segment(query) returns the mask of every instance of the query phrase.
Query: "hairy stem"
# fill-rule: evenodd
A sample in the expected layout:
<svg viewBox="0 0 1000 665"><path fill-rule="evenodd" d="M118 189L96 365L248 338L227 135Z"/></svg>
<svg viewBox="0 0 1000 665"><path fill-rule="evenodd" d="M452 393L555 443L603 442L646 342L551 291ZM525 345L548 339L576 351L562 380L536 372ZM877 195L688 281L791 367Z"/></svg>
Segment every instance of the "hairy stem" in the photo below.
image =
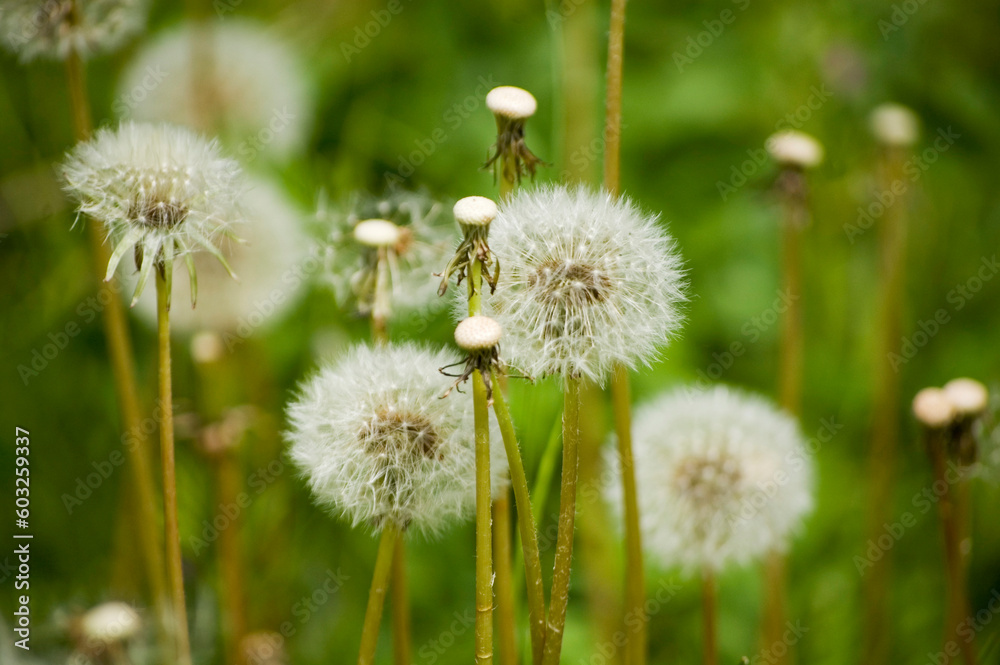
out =
<svg viewBox="0 0 1000 665"><path fill-rule="evenodd" d="M477 370L473 375L473 388L475 427L476 465L476 609L475 642L476 663L482 665L492 664L493 658L493 586L491 504L489 417L486 388L482 375Z"/></svg>
<svg viewBox="0 0 1000 665"><path fill-rule="evenodd" d="M518 650L516 634L516 611L514 601L512 573L511 526L511 515L510 492L506 488L493 503L493 556L496 584L497 639L499 648L499 660L502 665L518 665Z"/></svg>
<svg viewBox="0 0 1000 665"><path fill-rule="evenodd" d="M580 382L578 378L567 375L565 382L563 421L563 449L558 532L546 635L543 653L543 665L559 665L569 597L575 521L578 466L578 445L580 437Z"/></svg>
<svg viewBox="0 0 1000 665"><path fill-rule="evenodd" d="M535 517L533 513L525 471L513 424L503 391L494 391L494 412L497 418L507 456L518 519L518 526L524 562L533 663L540 663L545 636L545 598ZM498 373L494 370L492 376L494 385L499 383Z"/></svg>
<svg viewBox="0 0 1000 665"><path fill-rule="evenodd" d="M647 637L647 618L645 614L645 586L639 514L632 447L630 393L627 369L619 364L614 370L611 387L612 401L623 490L625 530L625 600L624 611L627 626L635 625L628 635L624 653L626 665L641 665L645 660Z"/></svg>
<svg viewBox="0 0 1000 665"><path fill-rule="evenodd" d="M238 516L230 522L227 527L220 531L217 551L219 571L223 586L223 599L225 610L226 662L232 665L241 665L242 661L238 646L246 633L246 603L244 595L245 583L241 539L241 521ZM217 499L220 505L236 505L243 488L238 459L235 450L229 450L222 453L217 462Z"/></svg>
<svg viewBox="0 0 1000 665"><path fill-rule="evenodd" d="M717 646L717 622L716 593L714 574L711 570L705 569L702 576L703 627L703 665L718 665Z"/></svg>
<svg viewBox="0 0 1000 665"><path fill-rule="evenodd" d="M605 117L604 136L605 149L604 154L604 184L606 189L614 195L618 195L620 191L620 146L622 115L624 39L626 5L626 0L612 0L611 5L606 81Z"/></svg>
<svg viewBox="0 0 1000 665"><path fill-rule="evenodd" d="M396 542L402 534L398 526L389 519L383 527L374 569L362 630L358 661L358 665L372 665L374 662L385 599L388 588Z"/></svg>
<svg viewBox="0 0 1000 665"><path fill-rule="evenodd" d="M169 286L162 265L155 268L157 296L157 320L159 396L160 407L162 411L159 427L163 484L166 556L176 649L176 662L180 665L190 665L191 661L186 609L178 516L174 442L169 311Z"/></svg>

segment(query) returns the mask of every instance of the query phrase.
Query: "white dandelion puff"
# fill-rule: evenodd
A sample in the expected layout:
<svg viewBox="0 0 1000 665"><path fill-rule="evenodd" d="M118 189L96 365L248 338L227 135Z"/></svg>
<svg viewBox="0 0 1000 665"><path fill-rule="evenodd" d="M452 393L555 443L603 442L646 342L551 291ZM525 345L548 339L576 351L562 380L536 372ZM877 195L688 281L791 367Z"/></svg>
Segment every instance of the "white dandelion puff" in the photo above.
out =
<svg viewBox="0 0 1000 665"><path fill-rule="evenodd" d="M325 259L325 276L340 307L352 307L363 317L374 313L383 318L439 309L443 304L437 296L438 281L434 276L449 260L454 243L452 221L442 214L443 206L424 195L400 190L381 199L357 194L342 210L331 209L322 204L319 213L320 220L329 227L328 244Z"/></svg>
<svg viewBox="0 0 1000 665"><path fill-rule="evenodd" d="M158 36L139 52L122 77L115 109L120 115L142 121L177 123L214 136L247 162L260 154L284 160L301 149L308 137L312 118L310 93L303 68L290 47L265 27L248 20L229 20L205 25L190 23Z"/></svg>
<svg viewBox="0 0 1000 665"><path fill-rule="evenodd" d="M502 265L495 294L486 300L485 311L496 319L504 331L505 361L530 376L554 374L583 375L601 382L617 362L631 367L652 361L680 325L679 303L683 300L684 279L674 241L659 224L656 217L643 213L630 200L583 188L546 187L520 192L502 205L491 231L490 246Z"/></svg>
<svg viewBox="0 0 1000 665"><path fill-rule="evenodd" d="M144 28L148 9L148 0L91 0L75 3L71 0L7 0L0 9L0 34L5 47L18 55L23 63L37 58L66 59L72 51L84 57L114 50L132 36Z"/></svg>
<svg viewBox="0 0 1000 665"><path fill-rule="evenodd" d="M703 391L678 390L662 396L637 411L633 433L636 480L645 549L665 566L679 566L688 571L715 570L752 560L772 550L782 551L813 505L812 486L813 464L795 420L763 399L721 386ZM609 498L621 509L620 485L608 485ZM610 465L617 465L617 456L608 455Z"/></svg>
<svg viewBox="0 0 1000 665"><path fill-rule="evenodd" d="M317 503L359 524L379 530L389 521L400 527L436 534L449 523L472 516L475 506L475 449L472 399L458 395L440 399L451 382L437 371L453 359L445 351L433 352L414 345L357 347L335 365L324 368L302 387L300 396L287 408L292 429L286 434L292 459L306 478ZM491 480L494 493L506 487L507 463L498 428L491 429Z"/></svg>
<svg viewBox="0 0 1000 665"><path fill-rule="evenodd" d="M170 267L175 259L184 258L191 280L193 302L196 296L194 252L205 249L229 269L228 263L216 243L220 236L231 235L230 227L241 219L239 201L242 194L242 178L236 162L221 155L218 145L180 127L125 122L116 130L102 129L90 140L79 144L72 150L63 166L64 187L79 203L78 211L103 223L114 244L106 278L110 279L127 252L134 249L136 267L140 271L132 304L137 301L155 265ZM166 270L167 279L171 279L172 271Z"/></svg>
<svg viewBox="0 0 1000 665"><path fill-rule="evenodd" d="M242 200L245 219L239 227L240 243L223 237L219 248L233 272L240 276L239 281L228 279L225 267L209 253L196 253L193 258L198 281L198 307L175 307L170 316L173 331L188 334L209 330L228 339L234 333L242 338L277 322L297 304L311 277L319 272L322 260L311 248L302 224L305 216L278 186L262 179L251 178ZM134 311L152 326L156 323L156 295L151 289L139 299ZM189 287L189 275L180 270L174 279L175 288L182 294ZM135 280L126 274L126 282Z"/></svg>

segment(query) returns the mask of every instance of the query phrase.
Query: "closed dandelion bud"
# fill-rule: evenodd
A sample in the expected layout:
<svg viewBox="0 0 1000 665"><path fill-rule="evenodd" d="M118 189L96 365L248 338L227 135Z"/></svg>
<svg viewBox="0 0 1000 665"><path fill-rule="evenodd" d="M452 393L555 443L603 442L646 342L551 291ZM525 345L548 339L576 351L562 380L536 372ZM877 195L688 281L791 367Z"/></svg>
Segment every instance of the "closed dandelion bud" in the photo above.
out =
<svg viewBox="0 0 1000 665"><path fill-rule="evenodd" d="M452 229L441 213L442 206L422 194L400 191L383 198L358 197L346 206L346 212L328 208L322 203L319 214L320 220L329 225L329 241L325 256L324 275L340 305L354 307L361 316L375 315L385 319L414 312L433 310L440 306L434 272L447 261L452 248Z"/></svg>
<svg viewBox="0 0 1000 665"><path fill-rule="evenodd" d="M629 367L650 362L678 329L681 319L678 306L684 298L681 262L672 239L653 216L644 213L628 200L580 187L571 189L559 186L518 192L501 207L491 235L491 247L503 263L495 293L484 305L485 313L495 318L504 331L505 361L529 376L556 374L587 377L602 382L617 362Z"/></svg>
<svg viewBox="0 0 1000 665"><path fill-rule="evenodd" d="M25 62L39 58L66 59L72 51L83 57L115 50L129 38L144 28L148 11L148 0L88 0L82 3L71 0L7 0L0 11L0 33L5 47Z"/></svg>
<svg viewBox="0 0 1000 665"><path fill-rule="evenodd" d="M884 145L894 147L910 147L918 140L920 131L920 123L915 113L907 107L898 104L886 103L875 108L870 115L870 129L875 138Z"/></svg>
<svg viewBox="0 0 1000 665"><path fill-rule="evenodd" d="M786 130L775 133L766 140L766 147L772 158L782 166L802 170L814 168L822 162L824 155L823 147L816 139L809 135L795 130Z"/></svg>
<svg viewBox="0 0 1000 665"><path fill-rule="evenodd" d="M455 340L459 347L467 351L480 351L493 348L498 344L501 336L501 327L495 320L485 316L477 315L468 318L459 323L454 334Z"/></svg>
<svg viewBox="0 0 1000 665"><path fill-rule="evenodd" d="M690 572L706 569L717 571L730 565L747 563L773 550L785 551L793 534L813 507L813 464L795 420L763 399L720 386L702 391L679 390L662 396L637 411L633 439L638 500L644 533L643 543L649 554L666 567L679 566ZM613 503L621 509L620 485L614 482L607 487ZM609 464L617 465L616 456L609 455Z"/></svg>
<svg viewBox="0 0 1000 665"><path fill-rule="evenodd" d="M223 144L248 162L260 156L285 159L300 151L308 138L312 116L310 95L301 64L289 47L266 27L250 20L229 19L202 25L190 23L158 36L141 49L123 75L114 109L120 116L141 121L174 123L217 136Z"/></svg>
<svg viewBox="0 0 1000 665"><path fill-rule="evenodd" d="M452 274L457 274L457 283L462 283L475 260L483 264L483 277L491 287L495 291L499 268L499 263L492 254L488 242L490 227L498 212L496 203L490 199L479 196L469 196L459 200L453 207L453 214L463 233L463 238L446 268L438 275L442 277L438 291L438 295L445 295Z"/></svg>
<svg viewBox="0 0 1000 665"><path fill-rule="evenodd" d="M248 339L278 322L297 304L309 280L320 271L322 259L309 249L309 241L302 227L304 215L279 187L265 180L252 178L242 198L243 222L239 227L240 242L222 238L218 248L230 269L241 277L238 281L226 278L227 268L208 252L198 252L192 258L197 278L198 307L177 307L172 310L171 324L173 331L185 334L211 331L219 337L224 351L230 351ZM136 313L151 325L156 323L156 298L151 289L141 297L135 308ZM174 279L175 287L181 294L190 288L190 274L179 270ZM135 281L133 276L125 275L126 282Z"/></svg>
<svg viewBox="0 0 1000 665"><path fill-rule="evenodd" d="M236 162L222 156L217 144L180 127L125 122L117 130L101 129L92 140L77 144L62 166L65 188L79 203L79 212L103 223L114 245L106 276L109 281L127 252L133 251L139 275L132 304L138 300L154 267L162 270L168 280L172 279L172 264L175 259L185 259L192 284L192 302L196 299L194 257L196 251L205 250L221 262L232 275L228 263L217 245L219 239L232 233L231 226L243 218L239 203L243 190L241 172Z"/></svg>
<svg viewBox="0 0 1000 665"><path fill-rule="evenodd" d="M491 377L493 370L503 372L503 366L499 354L499 344L503 329L498 322L486 316L475 315L461 321L456 327L454 335L456 343L467 355L463 361L441 368L441 372L447 376L454 376L458 379L453 383L453 388L465 382L475 371L479 371L485 384L488 406L493 404L492 381ZM463 371L459 374L452 374L445 372L446 368L463 365ZM442 396L447 397L452 387Z"/></svg>
<svg viewBox="0 0 1000 665"><path fill-rule="evenodd" d="M915 418L926 428L934 430L944 429L953 423L957 414L955 406L942 389L932 387L923 389L914 397L912 407Z"/></svg>
<svg viewBox="0 0 1000 665"><path fill-rule="evenodd" d="M456 202L453 208L453 213L457 222L466 234L474 232L484 227L488 227L497 215L498 210L495 202L488 198L480 196L467 196Z"/></svg>
<svg viewBox="0 0 1000 665"><path fill-rule="evenodd" d="M502 168L504 181L519 183L524 170L534 177L537 165L544 163L530 151L525 142L525 123L537 110L537 101L528 91L512 86L502 86L493 89L487 94L486 105L495 117L497 128L497 142L494 148L494 153L486 163L487 167L494 165L495 171Z"/></svg>
<svg viewBox="0 0 1000 665"><path fill-rule="evenodd" d="M473 401L465 399L439 399L450 383L437 370L448 362L447 352L432 352L413 345L371 348L357 347L334 366L326 367L302 387L299 397L287 408L292 429L286 434L292 459L307 480L317 503L349 519L354 525L365 525L377 531L390 522L400 527L436 534L450 523L471 517L475 506L475 455ZM506 488L507 463L498 430L491 433L491 471L494 493Z"/></svg>

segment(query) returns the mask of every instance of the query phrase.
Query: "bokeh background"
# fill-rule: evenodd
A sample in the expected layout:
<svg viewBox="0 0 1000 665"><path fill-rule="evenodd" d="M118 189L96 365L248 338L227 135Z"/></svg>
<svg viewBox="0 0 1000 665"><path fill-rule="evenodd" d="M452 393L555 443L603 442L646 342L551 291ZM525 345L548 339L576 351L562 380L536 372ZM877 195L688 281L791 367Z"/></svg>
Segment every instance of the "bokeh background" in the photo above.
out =
<svg viewBox="0 0 1000 665"><path fill-rule="evenodd" d="M1000 389L998 280L995 267L974 279L1000 243L1000 4L995 0L806 3L783 0L684 1L629 4L622 159L624 190L670 225L690 272L687 324L661 363L634 375L634 398L639 403L667 388L711 377L774 396L779 325L765 323L779 292L779 211L771 192L777 168L755 156L775 129L790 126L811 133L825 144L828 159L810 177L813 220L804 237L805 384L803 432L815 438L830 422L842 427L817 449L817 508L790 553L788 614L807 630L794 646L798 663L851 663L860 659L864 584L854 557L866 557L867 466L877 352L877 230L851 235L861 208L875 200L878 151L866 121L871 108L886 101L904 102L920 115L924 132L905 202L909 223L903 333L909 339L943 307L948 319L901 367L901 441L893 520L910 510L918 519L891 547L891 654L894 662L925 663L941 649L944 591L940 529L935 511L918 515L912 501L932 480L908 406L917 389L967 375ZM528 126L529 146L548 163L536 181L570 179L599 183L608 4L583 0L462 3L402 0L386 25L370 26L388 5L380 0L270 2L219 0L213 3L154 3L147 33L88 63L88 90L98 124L115 124L120 77L143 42L196 16L208 22L259 21L288 43L308 84L313 111L304 146L283 163L254 158L246 169L283 187L301 209L304 229L323 233L313 214L323 193L335 205L361 190L380 196L394 178L445 203L468 194L496 195L492 174L480 168L493 141L494 123L482 100L490 87L519 85L535 93L540 109ZM128 475L118 468L81 504L68 511L63 496L121 444L114 391L99 318L87 322L78 308L97 292L86 238L59 186L55 166L73 142L64 72L60 62L21 63L0 55L0 420L4 427L0 502L12 506L14 425L31 430L34 549L32 584L37 656L47 663L66 658L65 618L106 599L146 601L128 520ZM198 452L190 434L226 407L251 406L255 416L240 450L240 474L254 498L240 517L249 628L259 631L295 625L287 646L296 664L354 659L376 546L372 537L320 512L284 456L282 408L316 363L367 337L366 324L335 303L328 289L316 283L286 312L227 353L211 382L192 364L186 335L175 338L175 396L182 421L178 455L182 533L197 662L220 663L217 548L192 545L218 511L212 465ZM473 536L471 523L409 546L415 662L463 663L472 652ZM996 517L1000 465L987 430L978 475L972 484L974 545L969 576L972 608L982 609L1000 586L1000 526ZM678 583L676 594L651 618L651 662L696 662L700 655L698 582L650 565L648 587ZM750 567L723 575L720 592L721 658L770 663L759 642L762 594L760 569ZM533 386L512 382L511 400L532 479L559 412L559 387L547 380ZM589 582L622 576L618 546L597 571L577 566L563 662L592 663L598 638L586 600ZM151 413L155 387L155 331L135 316L131 322L144 410ZM449 344L451 323L445 315L394 322L392 336ZM17 370L71 321L82 331L27 382ZM343 583L322 604L302 604L333 571ZM0 602L7 622L14 602L10 575L4 568ZM984 647L999 640L1000 620L993 616L977 638ZM543 510L542 533L556 522L556 489ZM957 136L944 151L932 147L939 131ZM379 659L390 658L387 620ZM727 358L732 343L743 342L745 354ZM991 649L983 662L1000 661L1000 648ZM610 420L597 411L594 422L606 429ZM959 308L954 289L969 288Z"/></svg>

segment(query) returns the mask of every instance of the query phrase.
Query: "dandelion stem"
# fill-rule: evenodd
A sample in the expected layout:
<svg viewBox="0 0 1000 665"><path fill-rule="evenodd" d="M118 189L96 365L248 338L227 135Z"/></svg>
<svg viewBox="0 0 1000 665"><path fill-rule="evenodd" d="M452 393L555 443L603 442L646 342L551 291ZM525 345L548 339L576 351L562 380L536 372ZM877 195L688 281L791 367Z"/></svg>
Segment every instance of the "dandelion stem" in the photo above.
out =
<svg viewBox="0 0 1000 665"><path fill-rule="evenodd" d="M877 540L893 508L894 481L899 432L899 374L884 360L899 344L905 277L904 273L906 221L905 202L897 200L894 205L887 207L879 228L880 290L878 298L878 340L879 350L875 364L872 439L869 458L870 488L868 535ZM888 589L891 570L891 553L887 553L873 569L865 586L863 652L864 662L886 662L891 644ZM903 167L905 156L903 149L890 149L883 154L880 189L884 191L894 186L897 180L904 181Z"/></svg>
<svg viewBox="0 0 1000 665"><path fill-rule="evenodd" d="M226 614L226 661L232 665L239 665L242 661L239 651L239 645L246 632L246 604L244 596L245 583L241 547L241 525L239 516L231 521L228 526L220 531L218 545L218 557L219 573L224 587L223 592ZM239 461L234 449L222 452L216 464L218 503L225 506L236 505L243 490Z"/></svg>
<svg viewBox="0 0 1000 665"><path fill-rule="evenodd" d="M625 648L625 665L644 665L646 656L647 630L644 614L645 588L639 519L632 451L630 391L627 369L617 365L613 371L611 390L625 503L625 542L626 554L624 611L627 616L636 615L642 618L638 627L628 638ZM610 22L607 66L604 141L604 183L607 190L617 197L620 191L620 154L622 111L624 42L626 0L612 0Z"/></svg>
<svg viewBox="0 0 1000 665"><path fill-rule="evenodd" d="M162 264L156 267L157 311L157 334L159 358L159 399L162 412L159 428L163 485L166 554L176 647L176 662L180 665L190 665L191 661L186 611L182 562L178 519L174 440L169 313L169 286L165 268Z"/></svg>
<svg viewBox="0 0 1000 665"><path fill-rule="evenodd" d="M560 509L552 586L546 636L543 654L543 665L559 665L569 597L576 505L578 465L578 445L580 437L580 379L566 375L564 398L562 476L560 495Z"/></svg>
<svg viewBox="0 0 1000 665"><path fill-rule="evenodd" d="M714 575L711 570L705 569L702 576L703 626L703 665L717 665L718 661L717 650L717 624L716 589Z"/></svg>
<svg viewBox="0 0 1000 665"><path fill-rule="evenodd" d="M374 661L385 598L388 588L395 548L397 539L401 539L401 529L391 520L387 520L382 530L362 631L358 661L358 665L372 665Z"/></svg>
<svg viewBox="0 0 1000 665"><path fill-rule="evenodd" d="M637 619L637 623L632 629L625 647L625 663L639 665L645 661L647 633L647 618L645 614L645 587L641 537L633 455L632 449L630 393L627 369L619 364L614 369L611 392L622 480L624 503L626 565L625 582L626 586L624 613L626 617Z"/></svg>
<svg viewBox="0 0 1000 665"><path fill-rule="evenodd" d="M494 391L494 410L504 442L518 517L518 525L524 562L533 663L540 663L545 636L545 606L544 585L540 560L536 523L532 509L525 471L512 421L503 391ZM499 384L499 374L494 369L492 377L495 385Z"/></svg>
<svg viewBox="0 0 1000 665"><path fill-rule="evenodd" d="M399 665L410 665L412 658L411 620L406 567L406 556L405 541L401 538L397 538L394 550L392 565L390 590L392 595L391 612L393 635L393 642L394 664Z"/></svg>
<svg viewBox="0 0 1000 665"><path fill-rule="evenodd" d="M109 301L102 311L102 320L120 414L122 429L128 436L135 437L136 445L126 446L126 454L129 459L130 480L135 490L133 518L152 599L160 612L161 637L166 639L164 624L167 597L163 556L156 525L158 520L155 514L156 494L147 438L143 433L131 342L119 288L104 286L103 281L110 256L99 225L94 220L88 220L88 233L98 281ZM87 98L83 63L78 53L72 49L66 61L66 74L71 105L75 139L82 141L89 139L93 127Z"/></svg>
<svg viewBox="0 0 1000 665"><path fill-rule="evenodd" d="M515 625L516 625L511 564L511 509L509 492L505 491L493 502L493 554L496 583L496 601L497 633L499 649L499 660L502 665L517 665L518 661L517 645ZM502 392L498 389L494 394Z"/></svg>
<svg viewBox="0 0 1000 665"><path fill-rule="evenodd" d="M971 640L966 640L958 630L959 626L971 613L966 595L964 569L961 550L962 526L955 489L948 480L946 451L947 447L947 434L939 431L928 431L927 436L927 448L931 459L935 488L940 484L944 489L938 504L944 547L944 561L947 595L947 603L945 621L945 642L956 642L960 647L963 661L968 665L975 665L975 651Z"/></svg>

